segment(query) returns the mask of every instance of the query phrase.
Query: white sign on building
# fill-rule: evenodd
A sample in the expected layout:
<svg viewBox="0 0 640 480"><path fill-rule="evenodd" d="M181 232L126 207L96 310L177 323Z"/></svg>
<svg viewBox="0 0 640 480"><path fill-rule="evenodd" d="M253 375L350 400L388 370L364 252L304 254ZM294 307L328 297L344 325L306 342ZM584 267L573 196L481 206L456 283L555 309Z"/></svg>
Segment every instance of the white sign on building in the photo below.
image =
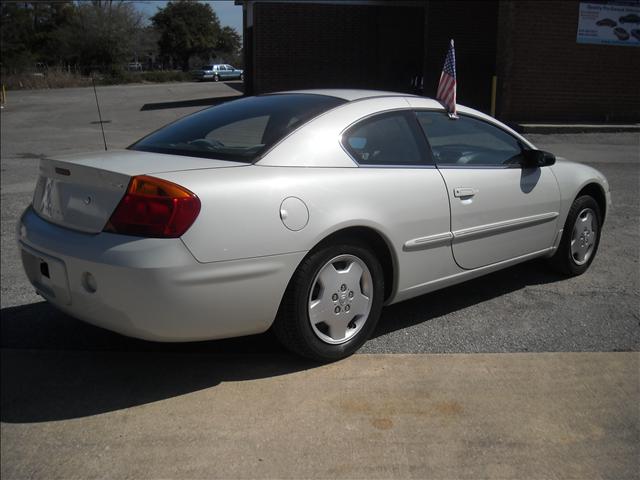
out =
<svg viewBox="0 0 640 480"><path fill-rule="evenodd" d="M635 46L640 46L640 4L636 2L629 2L617 4L581 3L579 9L579 15L577 35L577 43Z"/></svg>

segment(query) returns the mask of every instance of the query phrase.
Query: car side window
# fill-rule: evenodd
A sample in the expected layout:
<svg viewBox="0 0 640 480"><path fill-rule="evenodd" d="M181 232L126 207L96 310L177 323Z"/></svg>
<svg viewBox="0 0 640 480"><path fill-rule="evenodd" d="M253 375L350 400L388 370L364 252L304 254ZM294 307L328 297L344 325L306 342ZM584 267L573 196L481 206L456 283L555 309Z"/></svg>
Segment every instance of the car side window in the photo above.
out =
<svg viewBox="0 0 640 480"><path fill-rule="evenodd" d="M423 165L428 163L426 144L418 127L413 112L405 111L397 111L378 115L366 119L349 128L344 134L342 138L343 145L358 164L376 166L401 165Z"/></svg>
<svg viewBox="0 0 640 480"><path fill-rule="evenodd" d="M416 113L420 125L424 131L432 150L434 161L437 165L463 166L500 166L519 165L522 159L522 148L518 140L508 133L486 122L461 114L457 120L450 119L444 112L428 111L420 111Z"/></svg>

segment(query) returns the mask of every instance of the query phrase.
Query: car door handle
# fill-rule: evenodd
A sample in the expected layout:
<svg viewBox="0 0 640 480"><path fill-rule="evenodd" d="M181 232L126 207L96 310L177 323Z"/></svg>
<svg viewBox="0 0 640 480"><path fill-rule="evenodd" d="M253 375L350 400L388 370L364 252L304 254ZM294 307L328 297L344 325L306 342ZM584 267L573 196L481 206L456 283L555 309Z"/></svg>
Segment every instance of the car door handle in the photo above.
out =
<svg viewBox="0 0 640 480"><path fill-rule="evenodd" d="M479 190L474 188L464 187L457 187L459 188L454 188L454 196L458 198L465 197L469 197L473 196L479 192Z"/></svg>

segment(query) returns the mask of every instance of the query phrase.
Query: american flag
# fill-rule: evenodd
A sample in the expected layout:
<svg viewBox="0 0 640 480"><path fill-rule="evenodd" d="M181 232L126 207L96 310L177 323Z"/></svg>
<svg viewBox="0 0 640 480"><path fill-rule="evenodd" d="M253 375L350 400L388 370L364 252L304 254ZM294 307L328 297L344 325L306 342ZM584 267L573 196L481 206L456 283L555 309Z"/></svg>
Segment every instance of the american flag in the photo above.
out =
<svg viewBox="0 0 640 480"><path fill-rule="evenodd" d="M456 72L455 57L454 42L452 38L441 75L436 95L436 99L442 102L451 116L457 116L456 107Z"/></svg>

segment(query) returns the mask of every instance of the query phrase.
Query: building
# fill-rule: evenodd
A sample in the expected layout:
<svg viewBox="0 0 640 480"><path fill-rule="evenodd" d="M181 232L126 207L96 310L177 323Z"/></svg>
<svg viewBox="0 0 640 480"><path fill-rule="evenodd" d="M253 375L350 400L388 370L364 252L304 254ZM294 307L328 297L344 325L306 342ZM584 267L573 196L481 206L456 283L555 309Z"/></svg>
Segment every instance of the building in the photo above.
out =
<svg viewBox="0 0 640 480"><path fill-rule="evenodd" d="M491 0L461 1L424 0L420 1L315 1L235 0L243 5L244 25L245 80L247 93L254 94L287 89L335 87L344 88L371 88L416 93L416 78L423 79L424 96L434 96L449 41L455 38L459 102L487 112L492 111L492 78L496 77L495 116L508 121L561 121L634 122L640 120L640 23L634 23L635 17L629 16L626 23L618 20L630 12L640 11L640 0L581 2L577 0L547 1L538 0L504 1ZM628 35L614 32L613 25L586 25L597 21L597 15L609 17Z"/></svg>

